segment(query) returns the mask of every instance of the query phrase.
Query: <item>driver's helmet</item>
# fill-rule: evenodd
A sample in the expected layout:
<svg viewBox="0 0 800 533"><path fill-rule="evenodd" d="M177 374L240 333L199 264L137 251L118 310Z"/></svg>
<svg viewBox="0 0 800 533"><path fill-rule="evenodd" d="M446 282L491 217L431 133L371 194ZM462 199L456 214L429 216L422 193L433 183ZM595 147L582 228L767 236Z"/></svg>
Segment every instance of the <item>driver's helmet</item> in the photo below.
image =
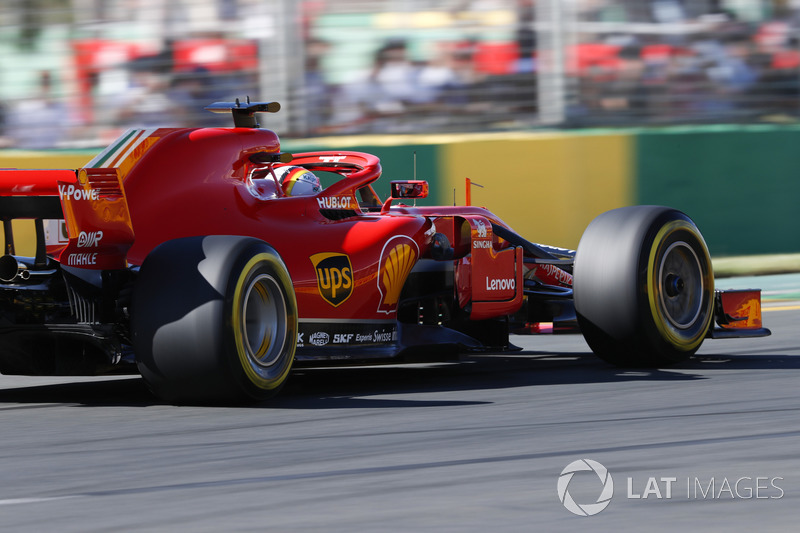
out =
<svg viewBox="0 0 800 533"><path fill-rule="evenodd" d="M319 178L309 170L298 166L282 166L274 169L275 175L283 190L286 196L296 196L313 195L322 191L322 189Z"/></svg>

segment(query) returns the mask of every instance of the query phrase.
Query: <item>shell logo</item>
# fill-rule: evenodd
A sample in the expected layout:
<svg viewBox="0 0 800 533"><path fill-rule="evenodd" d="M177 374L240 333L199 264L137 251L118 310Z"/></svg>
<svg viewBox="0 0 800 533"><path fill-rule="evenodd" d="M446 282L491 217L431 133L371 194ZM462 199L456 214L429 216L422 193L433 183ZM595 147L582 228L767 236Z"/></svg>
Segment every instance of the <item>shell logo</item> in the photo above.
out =
<svg viewBox="0 0 800 533"><path fill-rule="evenodd" d="M387 241L382 251L379 265L378 288L382 298L377 311L388 314L396 311L397 304L406 279L416 263L418 255L418 245L414 240L406 236L398 236Z"/></svg>

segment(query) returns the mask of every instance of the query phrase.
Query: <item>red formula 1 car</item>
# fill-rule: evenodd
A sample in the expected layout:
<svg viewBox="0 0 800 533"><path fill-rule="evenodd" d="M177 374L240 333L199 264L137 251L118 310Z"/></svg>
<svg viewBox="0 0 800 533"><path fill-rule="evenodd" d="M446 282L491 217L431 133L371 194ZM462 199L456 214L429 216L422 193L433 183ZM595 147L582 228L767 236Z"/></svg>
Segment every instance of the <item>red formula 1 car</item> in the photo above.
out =
<svg viewBox="0 0 800 533"><path fill-rule="evenodd" d="M295 363L398 361L448 355L470 350L510 350L509 332L579 328L593 350L606 361L621 365L656 366L682 360L694 353L706 337L768 335L761 324L759 291L715 292L708 250L697 228L685 214L667 207L641 206L620 208L597 217L587 229L576 252L526 241L487 209L472 207L413 207L400 203L427 196L426 181L391 182L391 197L382 203L371 185L382 173L377 157L352 151L282 154L277 134L257 126L256 113L278 111L277 103L214 103L208 110L233 114L235 128L131 130L79 170L0 170L0 217L4 222L5 254L0 260L0 373L52 375L95 374L137 368L155 394L172 402L224 402L265 399L279 390ZM326 188L303 195L293 195L279 178L289 166L328 179ZM34 257L15 255L13 219L33 219L36 240Z"/></svg>

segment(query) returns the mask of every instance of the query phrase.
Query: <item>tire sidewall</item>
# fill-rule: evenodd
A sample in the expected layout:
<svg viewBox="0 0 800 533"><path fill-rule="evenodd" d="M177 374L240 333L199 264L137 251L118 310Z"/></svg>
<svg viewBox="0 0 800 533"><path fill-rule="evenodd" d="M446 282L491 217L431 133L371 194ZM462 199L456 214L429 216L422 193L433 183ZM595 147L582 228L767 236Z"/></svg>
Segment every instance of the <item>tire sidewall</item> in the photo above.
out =
<svg viewBox="0 0 800 533"><path fill-rule="evenodd" d="M174 403L237 403L269 398L278 392L289 374L293 363L297 333L297 305L290 275L278 253L265 242L251 237L233 236L206 236L181 238L165 242L151 251L142 266L134 288L132 302L131 331L139 371L153 392L162 399ZM240 357L241 337L234 333L236 316L234 305L241 305L242 295L235 292L237 287L246 287L253 278L266 273L273 280L285 303L285 346L269 371L260 376L246 370L247 359Z"/></svg>
<svg viewBox="0 0 800 533"><path fill-rule="evenodd" d="M574 272L575 307L578 320L586 341L595 353L607 361L617 365L650 367L678 362L692 356L704 339L713 319L713 275L708 249L698 229L688 216L674 209L660 206L629 206L603 213L590 224L581 240L576 256ZM697 260L702 281L702 297L696 321L682 329L674 326L665 315L659 301L662 297L659 276L660 265L666 251L675 243L685 243Z"/></svg>
<svg viewBox="0 0 800 533"><path fill-rule="evenodd" d="M672 349L689 354L694 353L703 341L713 318L713 299L714 289L710 255L703 239L696 227L685 215L679 212L679 216L656 225L657 232L651 244L649 253L643 253L642 261L646 261L645 280L640 280L648 289L642 294L642 316L647 317L643 325L650 329L651 337L663 339L666 354ZM662 297L659 278L660 262L671 245L682 242L687 244L694 254L700 267L703 286L699 314L697 318L691 326L681 329L672 324L662 312L658 299Z"/></svg>
<svg viewBox="0 0 800 533"><path fill-rule="evenodd" d="M276 252L265 243L253 243L238 254L230 270L225 299L223 320L225 325L224 350L229 370L234 380L249 396L258 398L267 394L274 394L284 383L291 369L295 354L297 333L297 309L295 297L288 271ZM254 364L248 355L245 345L243 326L243 306L246 288L260 275L267 275L280 289L286 314L284 318L285 333L280 341L283 345L279 359L268 367L260 367Z"/></svg>

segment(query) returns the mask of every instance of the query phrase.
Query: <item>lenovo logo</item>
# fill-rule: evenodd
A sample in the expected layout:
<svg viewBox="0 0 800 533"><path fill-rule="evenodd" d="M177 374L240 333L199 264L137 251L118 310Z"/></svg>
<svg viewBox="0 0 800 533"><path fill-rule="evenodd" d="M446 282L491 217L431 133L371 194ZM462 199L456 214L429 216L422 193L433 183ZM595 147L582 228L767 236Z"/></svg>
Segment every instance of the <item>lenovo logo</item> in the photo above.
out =
<svg viewBox="0 0 800 533"><path fill-rule="evenodd" d="M515 290L515 279L511 278L507 279L494 279L486 278L486 291L492 291Z"/></svg>

